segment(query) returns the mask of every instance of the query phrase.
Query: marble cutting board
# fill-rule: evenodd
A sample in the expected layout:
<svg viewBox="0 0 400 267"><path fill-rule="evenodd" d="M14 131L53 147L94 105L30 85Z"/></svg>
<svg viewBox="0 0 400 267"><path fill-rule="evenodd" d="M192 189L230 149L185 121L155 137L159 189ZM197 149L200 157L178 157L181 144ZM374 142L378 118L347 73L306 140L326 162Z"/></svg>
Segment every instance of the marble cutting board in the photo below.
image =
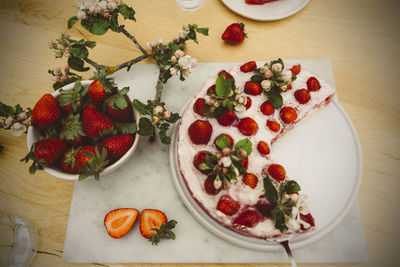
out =
<svg viewBox="0 0 400 267"><path fill-rule="evenodd" d="M130 160L118 170L107 176L102 176L99 183L93 179L80 182L75 182L66 237L64 246L63 261L74 263L222 263L275 263L288 262L285 251L272 252L254 251L231 244L212 234L196 221L182 203L173 185L169 168L168 147L157 142L151 143L142 136L137 150ZM296 261L302 263L351 263L367 261L368 257L364 233L358 203L356 202L340 226L313 244L293 251ZM131 232L121 239L113 239L106 233L103 223L104 216L110 210L123 207L134 207L140 211L146 208L160 209L166 212L167 217L178 221L175 231L177 237L176 241L166 240L155 246L140 236L137 221ZM206 78L222 69L227 69L239 63L231 62L227 63L201 63L184 83L173 77L164 88L163 99L172 111L180 111L187 101L202 85ZM123 70L114 74L119 87L129 86L133 97L143 101L153 98L158 69L155 65L138 65L133 67L130 72ZM287 62L299 63L306 69L315 73L334 87L334 80L329 59L308 59L306 60L292 60Z"/></svg>

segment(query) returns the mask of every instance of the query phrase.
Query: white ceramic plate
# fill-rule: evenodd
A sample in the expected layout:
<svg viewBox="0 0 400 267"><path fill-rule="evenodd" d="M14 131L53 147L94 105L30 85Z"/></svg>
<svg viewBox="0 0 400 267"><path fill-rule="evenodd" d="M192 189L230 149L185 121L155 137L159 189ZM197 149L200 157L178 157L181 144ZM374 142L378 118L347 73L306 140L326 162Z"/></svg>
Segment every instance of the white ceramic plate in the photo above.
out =
<svg viewBox="0 0 400 267"><path fill-rule="evenodd" d="M136 134L132 145L128 151L118 160L112 164L106 167L100 175L105 175L110 173L118 168L128 161L128 159L132 156L138 145L139 135ZM61 179L70 180L78 180L79 176L78 174L74 174L68 173L59 169L47 166L43 168L46 172L53 176ZM27 133L27 147L29 152L34 143L39 140L39 133L34 127L30 126ZM70 90L74 88L74 83L72 83L60 88L66 90ZM137 127L138 125L138 119L141 115L133 108L134 117L136 120ZM81 82L83 86L89 86L90 83L94 81L91 80L85 80ZM60 95L59 90L52 92L53 97L57 97ZM92 178L95 176L89 176Z"/></svg>
<svg viewBox="0 0 400 267"><path fill-rule="evenodd" d="M343 109L336 98L328 106L318 111L298 125L275 143L272 148L274 152L273 159L284 166L289 177L298 181L304 194L308 195L311 210L316 222L316 231L291 238L291 248L299 248L318 240L340 224L351 207L357 196L361 182L362 174L362 154L357 134L347 114ZM247 248L268 251L281 249L280 245L274 242L268 242L261 239L248 237L237 233L222 226L215 221L198 205L189 192L180 174L177 158L177 130L180 124L174 130L170 152L170 165L174 183L179 194L185 205L196 219L211 232L230 242Z"/></svg>
<svg viewBox="0 0 400 267"><path fill-rule="evenodd" d="M245 0L221 0L229 9L238 14L244 17L255 20L262 21L270 21L282 19L290 16L298 12L306 6L309 0L280 0L264 4L265 5L250 5L245 3Z"/></svg>

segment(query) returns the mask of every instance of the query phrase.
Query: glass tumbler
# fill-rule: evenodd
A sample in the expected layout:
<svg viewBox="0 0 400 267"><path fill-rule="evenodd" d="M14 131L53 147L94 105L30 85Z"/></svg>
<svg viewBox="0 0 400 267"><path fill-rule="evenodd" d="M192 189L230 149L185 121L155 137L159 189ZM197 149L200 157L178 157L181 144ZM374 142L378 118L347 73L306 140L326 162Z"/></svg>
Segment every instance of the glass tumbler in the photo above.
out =
<svg viewBox="0 0 400 267"><path fill-rule="evenodd" d="M35 227L18 216L5 214L0 213L0 266L17 267L29 266L32 262L36 254L38 247L38 235Z"/></svg>
<svg viewBox="0 0 400 267"><path fill-rule="evenodd" d="M176 2L181 9L187 11L193 11L199 9L203 4L203 0L176 0Z"/></svg>

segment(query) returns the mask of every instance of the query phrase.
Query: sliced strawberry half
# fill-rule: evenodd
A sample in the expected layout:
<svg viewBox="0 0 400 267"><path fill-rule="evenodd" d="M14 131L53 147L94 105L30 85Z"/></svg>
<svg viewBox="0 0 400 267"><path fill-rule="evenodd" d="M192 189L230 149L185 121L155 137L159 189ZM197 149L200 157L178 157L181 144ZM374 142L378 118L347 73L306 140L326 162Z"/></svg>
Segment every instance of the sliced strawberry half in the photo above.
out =
<svg viewBox="0 0 400 267"><path fill-rule="evenodd" d="M297 76L300 72L301 70L301 66L299 63L298 65L294 65L290 70L291 71L293 76Z"/></svg>
<svg viewBox="0 0 400 267"><path fill-rule="evenodd" d="M270 149L267 143L263 141L259 141L257 145L257 148L260 154L264 156L268 155L269 153L270 155Z"/></svg>
<svg viewBox="0 0 400 267"><path fill-rule="evenodd" d="M264 115L269 116L273 114L275 110L273 106L270 101L265 101L262 105L261 103L260 110Z"/></svg>
<svg viewBox="0 0 400 267"><path fill-rule="evenodd" d="M297 101L301 104L305 104L309 102L311 98L309 91L306 89L299 89L294 92L294 95Z"/></svg>
<svg viewBox="0 0 400 267"><path fill-rule="evenodd" d="M258 182L258 178L255 174L251 173L247 173L243 178L242 182L248 186L253 189L257 186Z"/></svg>
<svg viewBox="0 0 400 267"><path fill-rule="evenodd" d="M151 235L152 236L157 234L157 231L154 229L159 229L161 225L167 223L167 220L168 221L166 216L162 211L154 209L144 209L141 214L140 219L140 230L141 234L144 238L151 239Z"/></svg>
<svg viewBox="0 0 400 267"><path fill-rule="evenodd" d="M254 61L250 61L244 64L240 67L240 70L245 73L251 72L257 68L256 62Z"/></svg>
<svg viewBox="0 0 400 267"><path fill-rule="evenodd" d="M306 85L307 83L307 88L308 90L314 92L312 91L316 91L320 90L321 87L319 82L316 77L311 77L307 80Z"/></svg>
<svg viewBox="0 0 400 267"><path fill-rule="evenodd" d="M233 222L234 225L240 225L245 226L251 228L255 227L257 224L264 220L264 219L260 214L260 213L255 210L254 210L249 209L244 211L237 216Z"/></svg>
<svg viewBox="0 0 400 267"><path fill-rule="evenodd" d="M226 215L231 216L238 212L238 211L240 208L240 203L234 200L231 196L227 195L222 195L217 204L217 210L218 210Z"/></svg>
<svg viewBox="0 0 400 267"><path fill-rule="evenodd" d="M233 124L233 123L237 118L235 113L232 109L232 111L230 111L227 109L219 115L217 119L218 123L223 126L229 126Z"/></svg>
<svg viewBox="0 0 400 267"><path fill-rule="evenodd" d="M260 95L262 92L261 85L259 83L251 81L247 81L244 86L244 92L247 94L255 96Z"/></svg>
<svg viewBox="0 0 400 267"><path fill-rule="evenodd" d="M280 128L280 124L277 122L273 120L268 120L266 124L269 129L274 132L279 132Z"/></svg>
<svg viewBox="0 0 400 267"><path fill-rule="evenodd" d="M248 117L241 119L237 126L239 130L243 135L247 136L251 136L256 134L258 130L258 125L256 121L249 117Z"/></svg>
<svg viewBox="0 0 400 267"><path fill-rule="evenodd" d="M106 229L108 234L113 238L120 238L124 236L128 233L135 223L139 213L138 209L130 208L123 208L117 209L111 211L107 213L104 219L104 225Z"/></svg>
<svg viewBox="0 0 400 267"><path fill-rule="evenodd" d="M246 100L246 104L245 105L247 111L251 106L252 104L252 101L250 97L247 97Z"/></svg>

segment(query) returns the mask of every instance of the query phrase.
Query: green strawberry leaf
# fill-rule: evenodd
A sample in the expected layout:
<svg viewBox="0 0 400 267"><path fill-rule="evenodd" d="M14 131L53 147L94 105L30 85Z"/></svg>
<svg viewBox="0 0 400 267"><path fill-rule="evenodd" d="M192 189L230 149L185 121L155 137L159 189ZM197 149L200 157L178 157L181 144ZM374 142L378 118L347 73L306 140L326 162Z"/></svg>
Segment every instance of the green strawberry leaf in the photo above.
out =
<svg viewBox="0 0 400 267"><path fill-rule="evenodd" d="M264 184L265 196L267 200L273 203L277 203L278 201L278 192L272 182L268 175L264 178Z"/></svg>
<svg viewBox="0 0 400 267"><path fill-rule="evenodd" d="M271 90L267 92L265 90L264 93L267 97L267 98L271 103L273 105L274 109L280 109L283 105L283 99L280 93L281 93L280 88L276 86L274 86Z"/></svg>
<svg viewBox="0 0 400 267"><path fill-rule="evenodd" d="M215 92L216 90L216 95L220 97L224 97L226 94L227 89L226 88L225 77L224 79L223 75L219 75L215 83L216 87Z"/></svg>

